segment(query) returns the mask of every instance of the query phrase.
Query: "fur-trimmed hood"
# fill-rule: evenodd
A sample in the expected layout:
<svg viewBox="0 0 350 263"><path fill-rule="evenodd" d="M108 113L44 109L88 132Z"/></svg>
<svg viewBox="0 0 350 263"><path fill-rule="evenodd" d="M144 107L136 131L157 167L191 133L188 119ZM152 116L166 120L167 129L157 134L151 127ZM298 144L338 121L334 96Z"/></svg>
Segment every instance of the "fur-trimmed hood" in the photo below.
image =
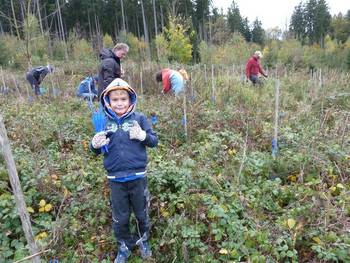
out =
<svg viewBox="0 0 350 263"><path fill-rule="evenodd" d="M130 85L125 81L119 78L116 78L110 83L102 93L100 99L104 111L109 118L114 119L118 119L125 118L135 111L137 99L137 95L134 89L130 87ZM126 113L122 116L118 117L112 109L110 105L109 95L108 97L109 92L113 91L115 90L123 90L127 91L130 97L130 106Z"/></svg>

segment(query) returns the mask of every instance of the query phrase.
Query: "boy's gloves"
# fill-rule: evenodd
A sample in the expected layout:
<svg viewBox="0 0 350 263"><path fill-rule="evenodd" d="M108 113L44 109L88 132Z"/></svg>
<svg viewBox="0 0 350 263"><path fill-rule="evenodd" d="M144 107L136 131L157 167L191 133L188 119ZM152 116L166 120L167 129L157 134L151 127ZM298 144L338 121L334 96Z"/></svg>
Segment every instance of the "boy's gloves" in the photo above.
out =
<svg viewBox="0 0 350 263"><path fill-rule="evenodd" d="M130 136L130 139L136 139L140 141L144 141L146 138L146 133L140 126L137 121L134 121L134 123L133 127L131 127L129 132Z"/></svg>
<svg viewBox="0 0 350 263"><path fill-rule="evenodd" d="M93 148L96 149L98 149L105 145L107 145L110 141L110 139L105 137L107 133L104 131L101 132L98 132L93 138L91 143Z"/></svg>

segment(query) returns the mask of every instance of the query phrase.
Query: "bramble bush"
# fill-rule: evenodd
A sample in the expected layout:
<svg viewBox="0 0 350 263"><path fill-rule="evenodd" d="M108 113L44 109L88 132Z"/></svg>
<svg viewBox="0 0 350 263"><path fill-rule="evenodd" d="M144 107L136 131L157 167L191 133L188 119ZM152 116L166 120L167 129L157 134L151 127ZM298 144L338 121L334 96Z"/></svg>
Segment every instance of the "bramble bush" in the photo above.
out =
<svg viewBox="0 0 350 263"><path fill-rule="evenodd" d="M139 109L149 117L156 112L159 122L153 126L160 139L159 147L149 150L148 178L151 195L151 243L154 261L162 262L349 262L350 237L347 229L350 213L349 184L349 143L347 118L349 108L345 94L349 89L348 76L324 70L322 89L310 76L298 71L281 76L281 91L278 138L279 150L276 159L271 156L271 142L274 124L274 82L270 78L262 89L241 82L239 77L226 75L225 68L215 71L216 97L213 101L211 80L205 81L202 64L188 69L193 77L187 89L187 138L184 133L183 118L183 99L161 94L155 83L152 72L159 66L140 67L129 64L128 71L131 82L140 94L139 70L143 70L144 93L139 98ZM88 150L93 131L87 103L74 97L75 81L94 68L93 62L84 64L56 62L64 96L55 98L49 93L30 102L25 91L21 99L16 92L0 98L0 105L32 222L35 238L40 246L51 250L41 255L43 261L57 258L63 262L109 262L115 258L116 242L112 234L109 191L101 156L96 156ZM0 262L11 262L29 255L3 160L0 158ZM141 262L135 251L129 262ZM134 231L136 223L133 216L131 226Z"/></svg>

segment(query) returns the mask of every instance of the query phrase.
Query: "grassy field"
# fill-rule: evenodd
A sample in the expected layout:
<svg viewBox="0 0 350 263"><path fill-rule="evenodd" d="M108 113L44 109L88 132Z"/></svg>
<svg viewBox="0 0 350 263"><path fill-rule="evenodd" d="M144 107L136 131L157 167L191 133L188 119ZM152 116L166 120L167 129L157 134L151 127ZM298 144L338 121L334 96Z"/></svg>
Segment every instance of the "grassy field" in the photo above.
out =
<svg viewBox="0 0 350 263"><path fill-rule="evenodd" d="M154 64L136 64L126 63L126 80L139 92L138 109L148 116L156 115L159 121L153 126L160 139L159 147L149 150L148 178L151 195L151 242L153 257L151 262L350 262L350 181L350 123L350 78L349 73L330 70L319 70L312 76L306 72L281 68L271 70L263 88L254 87L243 80L243 66L222 67L198 65L186 68L192 77L187 86L186 96L162 95L160 86L154 82L154 74L159 67ZM94 65L82 65L77 62L58 66L55 74L44 80L46 93L40 98L33 98L25 83L23 73L4 70L5 82L10 88L9 94L0 94L0 106L30 213L35 236L41 247L49 250L41 255L43 263L55 258L62 262L111 262L115 255L116 243L111 231L111 212L109 206L109 191L101 157L94 156L87 147L94 133L88 104L74 96L77 83L94 70ZM12 194L4 161L0 160L0 262L12 262L29 255ZM275 129L275 109L276 79L279 79L278 138L278 152L272 157L272 141ZM135 250L129 262L142 262ZM135 219L130 225L135 229ZM186 127L183 121L186 112Z"/></svg>

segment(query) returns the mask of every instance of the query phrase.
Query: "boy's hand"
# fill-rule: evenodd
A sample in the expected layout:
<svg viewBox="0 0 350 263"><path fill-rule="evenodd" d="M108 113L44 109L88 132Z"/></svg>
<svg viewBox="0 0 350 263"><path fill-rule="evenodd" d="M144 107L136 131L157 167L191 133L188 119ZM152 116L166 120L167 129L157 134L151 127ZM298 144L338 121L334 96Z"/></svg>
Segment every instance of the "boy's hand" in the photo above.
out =
<svg viewBox="0 0 350 263"><path fill-rule="evenodd" d="M146 138L146 133L140 126L137 121L132 122L134 123L133 127L131 127L129 132L130 138L131 139L136 139L140 141L144 141Z"/></svg>
<svg viewBox="0 0 350 263"><path fill-rule="evenodd" d="M100 132L98 132L93 138L91 143L93 148L96 149L98 149L105 145L107 145L110 141L110 139L108 138L106 138L107 133L104 131Z"/></svg>

